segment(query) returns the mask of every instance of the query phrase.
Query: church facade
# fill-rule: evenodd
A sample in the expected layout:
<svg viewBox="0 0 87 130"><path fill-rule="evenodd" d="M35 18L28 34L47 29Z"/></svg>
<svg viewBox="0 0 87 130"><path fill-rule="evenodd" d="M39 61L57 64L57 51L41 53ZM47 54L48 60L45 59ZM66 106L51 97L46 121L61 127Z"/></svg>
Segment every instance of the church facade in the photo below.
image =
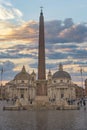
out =
<svg viewBox="0 0 87 130"><path fill-rule="evenodd" d="M22 98L28 101L32 101L36 99L35 98L36 90L35 92L36 86L36 75L34 71L30 74L26 72L25 66L24 65L21 71L22 72L20 72L15 76L13 80L7 83L5 89L7 97L7 98L16 99L16 98L19 99L17 98L21 99Z"/></svg>
<svg viewBox="0 0 87 130"><path fill-rule="evenodd" d="M75 84L73 83L71 77L69 73L63 70L63 65L61 64L59 64L59 70L57 71L52 75L50 70L49 72L48 75L48 86L47 84L48 88L48 96L50 101L54 101L58 103L60 103L64 100L67 101L71 100L75 100L76 98Z"/></svg>

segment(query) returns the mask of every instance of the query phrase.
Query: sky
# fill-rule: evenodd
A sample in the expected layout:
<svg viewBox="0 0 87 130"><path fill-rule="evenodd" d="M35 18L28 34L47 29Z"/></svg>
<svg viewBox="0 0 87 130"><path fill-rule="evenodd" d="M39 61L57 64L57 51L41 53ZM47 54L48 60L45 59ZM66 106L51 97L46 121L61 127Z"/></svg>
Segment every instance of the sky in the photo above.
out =
<svg viewBox="0 0 87 130"><path fill-rule="evenodd" d="M45 30L46 62L46 75L50 69L52 72L53 75L58 69L59 64L62 63L63 65L64 71L67 71L71 76L72 77L72 81L82 87L85 84L82 85L82 80L84 81L87 77L87 14L86 16L87 8L87 0L81 0L83 1L77 0L44 0L0 0L0 71L1 71L3 67L3 84L9 81L14 79L15 75L21 71L23 65L25 65L26 69L26 71L30 73L31 74L33 70L37 73L38 60L38 42L39 28L38 28L40 12L40 7L43 6L43 10L45 25ZM80 71L82 67L82 78Z"/></svg>

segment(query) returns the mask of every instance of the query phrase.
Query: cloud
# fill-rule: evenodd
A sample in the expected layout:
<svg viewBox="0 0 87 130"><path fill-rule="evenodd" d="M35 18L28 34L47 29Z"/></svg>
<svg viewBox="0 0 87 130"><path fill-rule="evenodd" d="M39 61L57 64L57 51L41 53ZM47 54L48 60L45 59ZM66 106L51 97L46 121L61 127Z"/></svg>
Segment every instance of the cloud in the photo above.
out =
<svg viewBox="0 0 87 130"><path fill-rule="evenodd" d="M59 40L60 38L63 43L63 41L68 42L85 42L87 34L87 26L80 24L76 25L74 25L67 29L67 28L63 30L60 32L58 38L59 36Z"/></svg>
<svg viewBox="0 0 87 130"><path fill-rule="evenodd" d="M0 20L10 20L8 19L12 20L11 19L19 18L23 16L22 12L16 8L13 7L11 3L4 1L1 0L0 3Z"/></svg>
<svg viewBox="0 0 87 130"><path fill-rule="evenodd" d="M24 22L24 20L22 18L23 15L21 11L13 6L8 0L7 1L3 0L0 0L0 29L2 33L0 35L0 40L1 42L12 41L20 42L20 41L24 43L25 42L38 42L39 29L38 22L34 21L30 20L32 21ZM72 18L66 18L64 21L60 20L46 21L45 24L45 38L46 43L54 44L55 43L67 43L74 42L79 43L87 41L87 25L84 23L82 23L78 24L74 23ZM20 21L22 22L19 22Z"/></svg>
<svg viewBox="0 0 87 130"><path fill-rule="evenodd" d="M87 40L87 27L85 23L75 24L71 18L66 18L68 19L63 20L65 21L57 20L45 22L45 42L50 44L61 43L68 43L72 42L75 43L79 43L86 42ZM24 43L25 42L31 43L31 42L35 43L35 42L37 43L38 42L39 30L38 22L34 21L29 21L27 22L22 22L20 25L11 23L9 22L0 22L0 23L2 26L1 31L2 29L2 34L0 36L0 41L13 41L13 40L17 42L21 42L20 41ZM5 28L7 25L7 31Z"/></svg>
<svg viewBox="0 0 87 130"><path fill-rule="evenodd" d="M37 47L33 46L32 47L29 43L29 45L27 44L23 45L22 43L22 45L20 44L18 45L14 45L10 47L6 47L5 49L5 47L0 49L0 58L3 59L10 59L8 58L14 59L27 58L31 58L36 59L37 58L37 54L38 52Z"/></svg>
<svg viewBox="0 0 87 130"><path fill-rule="evenodd" d="M13 41L13 40L17 42L17 41L21 42L19 41L24 42L29 42L27 43L32 42L36 42L38 39L38 28L37 30L38 26L37 22L31 21L28 22L21 23L23 24L21 25L11 24L8 22L7 22L3 24L2 22L0 23L2 26L2 34L0 36L0 41L5 41L3 42L8 41ZM5 30L5 28L7 25L7 30Z"/></svg>
<svg viewBox="0 0 87 130"><path fill-rule="evenodd" d="M12 62L8 60L9 61L1 62L0 60L0 70L1 72L3 67L3 76L2 74L3 78L2 76L3 79L1 80L10 80L14 77L15 73L13 70L15 68L15 64Z"/></svg>
<svg viewBox="0 0 87 130"><path fill-rule="evenodd" d="M68 28L74 25L72 18L69 18L65 19L63 23L64 23L65 28Z"/></svg>
<svg viewBox="0 0 87 130"><path fill-rule="evenodd" d="M67 18L69 19L65 19L64 21L55 20L57 21L50 21L47 23L46 24L46 30L45 28L46 34L46 41L50 43L67 43L74 42L78 43L87 41L87 36L86 38L87 34L87 28L86 24L80 24L82 23L78 24L75 24L71 18Z"/></svg>

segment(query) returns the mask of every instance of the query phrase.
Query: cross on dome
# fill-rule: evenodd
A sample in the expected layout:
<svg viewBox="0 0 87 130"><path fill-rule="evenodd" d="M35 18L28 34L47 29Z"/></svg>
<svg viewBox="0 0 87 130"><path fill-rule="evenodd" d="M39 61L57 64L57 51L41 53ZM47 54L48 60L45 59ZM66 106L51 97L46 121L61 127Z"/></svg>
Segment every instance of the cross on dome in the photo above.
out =
<svg viewBox="0 0 87 130"><path fill-rule="evenodd" d="M63 66L60 62L59 67L59 71L63 71Z"/></svg>
<svg viewBox="0 0 87 130"><path fill-rule="evenodd" d="M41 14L43 14L43 6L39 7L41 8Z"/></svg>

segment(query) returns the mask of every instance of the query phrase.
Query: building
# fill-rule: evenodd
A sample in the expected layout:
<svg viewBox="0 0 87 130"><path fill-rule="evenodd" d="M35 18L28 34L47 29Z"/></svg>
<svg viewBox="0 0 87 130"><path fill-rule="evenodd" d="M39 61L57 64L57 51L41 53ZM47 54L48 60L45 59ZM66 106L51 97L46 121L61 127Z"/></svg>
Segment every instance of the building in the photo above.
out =
<svg viewBox="0 0 87 130"><path fill-rule="evenodd" d="M76 96L77 99L80 99L84 97L85 95L84 91L85 92L84 90L85 89L81 87L76 84L75 84Z"/></svg>
<svg viewBox="0 0 87 130"><path fill-rule="evenodd" d="M73 82L72 81L71 77L69 73L63 70L63 66L60 62L59 66L59 70L57 71L52 75L50 70L49 72L48 75L48 86L47 84L48 88L48 96L50 101L54 101L58 103L58 105L61 101L62 103L62 100L66 100L66 101L70 100L74 100L76 99L75 86Z"/></svg>
<svg viewBox="0 0 87 130"><path fill-rule="evenodd" d="M28 101L28 100L31 101L35 100L35 96L36 92L35 93L36 83L36 75L34 71L30 74L26 72L25 66L23 66L22 70L20 71L22 72L20 72L15 76L13 80L9 82L5 85L6 87L5 86L6 90L6 93L7 97L12 99L19 98L19 99L23 98Z"/></svg>
<svg viewBox="0 0 87 130"><path fill-rule="evenodd" d="M87 98L87 78L85 81L85 87L84 94Z"/></svg>

